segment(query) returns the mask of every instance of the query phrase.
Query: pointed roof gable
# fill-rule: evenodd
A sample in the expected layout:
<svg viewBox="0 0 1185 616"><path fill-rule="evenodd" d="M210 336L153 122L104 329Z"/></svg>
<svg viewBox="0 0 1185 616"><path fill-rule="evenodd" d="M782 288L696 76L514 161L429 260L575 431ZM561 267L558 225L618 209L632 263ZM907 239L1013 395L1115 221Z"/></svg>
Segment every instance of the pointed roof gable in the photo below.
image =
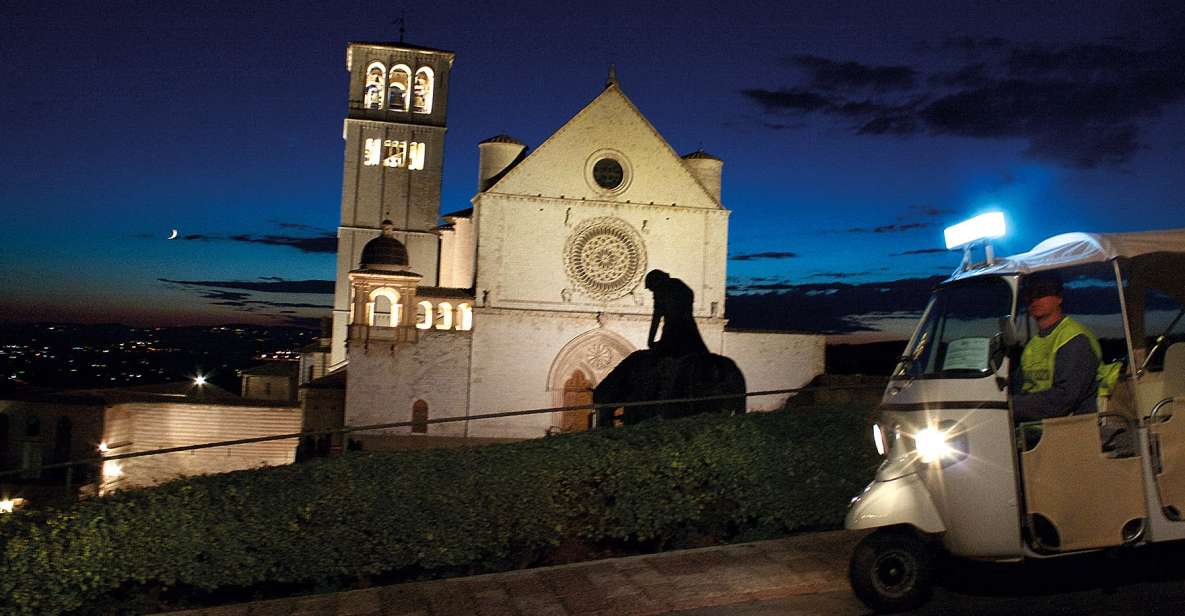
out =
<svg viewBox="0 0 1185 616"><path fill-rule="evenodd" d="M681 158L615 83L610 83L602 92L485 192L627 203L723 209L723 205L693 176ZM594 163L604 157L617 158L626 171L622 187L612 191L601 190L593 181L591 171Z"/></svg>

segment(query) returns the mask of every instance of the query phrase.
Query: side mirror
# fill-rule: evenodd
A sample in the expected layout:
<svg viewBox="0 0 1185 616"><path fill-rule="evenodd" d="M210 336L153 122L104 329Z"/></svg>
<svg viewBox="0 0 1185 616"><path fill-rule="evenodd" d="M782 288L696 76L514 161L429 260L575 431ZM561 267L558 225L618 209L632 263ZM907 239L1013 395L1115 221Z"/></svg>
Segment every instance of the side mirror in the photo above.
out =
<svg viewBox="0 0 1185 616"><path fill-rule="evenodd" d="M998 319L999 330L1001 338L1001 342L1004 349L1010 351L1022 347L1024 342L1021 337L1017 329L1015 321L1008 317L1002 317Z"/></svg>

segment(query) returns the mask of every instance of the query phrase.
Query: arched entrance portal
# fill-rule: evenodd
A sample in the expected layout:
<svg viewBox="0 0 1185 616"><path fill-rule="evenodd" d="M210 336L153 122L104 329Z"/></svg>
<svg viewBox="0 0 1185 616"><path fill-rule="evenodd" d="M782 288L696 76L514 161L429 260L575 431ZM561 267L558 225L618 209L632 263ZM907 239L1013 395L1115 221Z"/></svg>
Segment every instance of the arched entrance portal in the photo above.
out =
<svg viewBox="0 0 1185 616"><path fill-rule="evenodd" d="M553 392L554 406L572 406L592 403L592 388L603 378L623 359L636 349L621 335L601 327L576 336L561 349L553 363L548 376L548 389ZM554 412L552 422L553 429L561 432L582 431L591 428L591 411Z"/></svg>

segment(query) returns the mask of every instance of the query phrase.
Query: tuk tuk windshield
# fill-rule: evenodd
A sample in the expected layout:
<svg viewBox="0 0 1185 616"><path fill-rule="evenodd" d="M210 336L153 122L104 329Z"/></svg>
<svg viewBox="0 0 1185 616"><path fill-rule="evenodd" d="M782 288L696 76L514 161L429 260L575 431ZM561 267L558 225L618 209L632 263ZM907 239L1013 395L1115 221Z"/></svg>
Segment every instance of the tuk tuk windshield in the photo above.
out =
<svg viewBox="0 0 1185 616"><path fill-rule="evenodd" d="M938 289L933 295L923 315L922 320L893 374L893 378L981 378L993 373L991 357L995 349L996 337L999 332L999 318L1010 317L1012 309L1012 287L1005 279L995 276L961 281Z"/></svg>

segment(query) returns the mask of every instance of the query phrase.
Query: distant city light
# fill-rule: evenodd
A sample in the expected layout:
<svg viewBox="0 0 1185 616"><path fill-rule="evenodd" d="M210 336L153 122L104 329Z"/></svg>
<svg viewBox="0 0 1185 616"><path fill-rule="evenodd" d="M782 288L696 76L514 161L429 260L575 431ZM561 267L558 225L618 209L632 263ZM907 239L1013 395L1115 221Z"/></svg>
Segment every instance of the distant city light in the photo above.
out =
<svg viewBox="0 0 1185 616"><path fill-rule="evenodd" d="M954 249L962 247L974 241L1004 236L1006 231L1004 217L1002 212L988 212L944 229L945 240L947 249Z"/></svg>

